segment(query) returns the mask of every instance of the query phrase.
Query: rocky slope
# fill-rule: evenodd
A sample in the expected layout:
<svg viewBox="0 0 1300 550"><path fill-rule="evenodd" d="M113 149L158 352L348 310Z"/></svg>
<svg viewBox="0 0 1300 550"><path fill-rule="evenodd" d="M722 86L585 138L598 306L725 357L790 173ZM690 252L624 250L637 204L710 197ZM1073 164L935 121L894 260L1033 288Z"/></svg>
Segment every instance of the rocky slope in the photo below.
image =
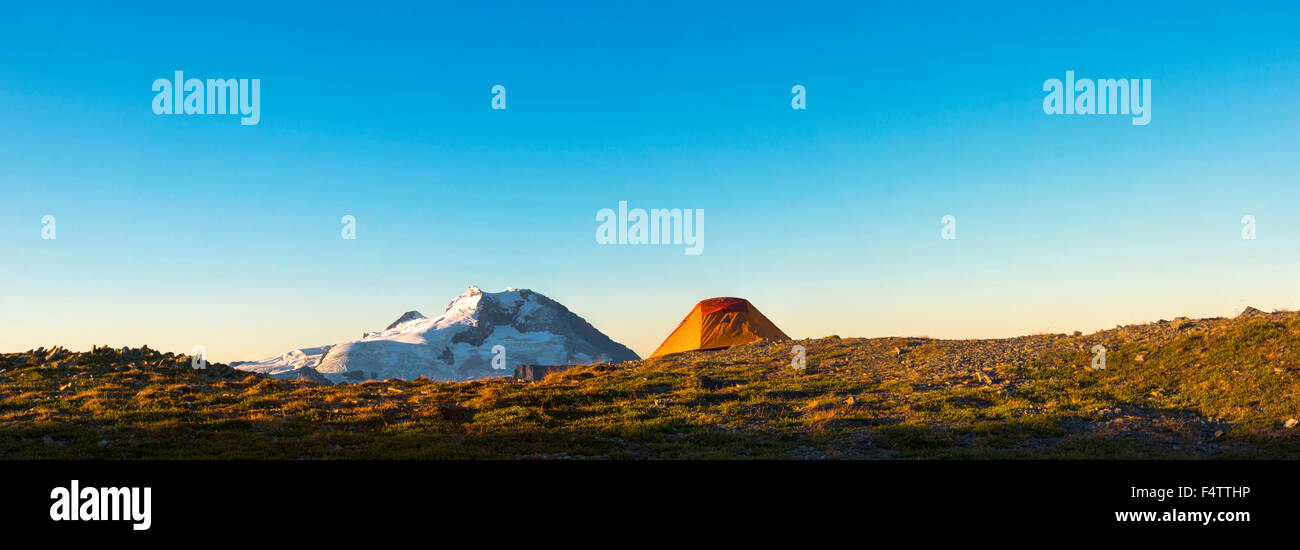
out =
<svg viewBox="0 0 1300 550"><path fill-rule="evenodd" d="M1233 319L1178 319L1084 334L1046 334L993 340L941 340L925 338L824 338L783 342L757 342L722 351L692 352L645 360L577 366L529 383L494 378L458 383L397 380L334 385L271 379L219 367L195 372L188 358L148 350L36 351L0 355L0 458L827 458L1300 458L1300 313L1249 311ZM791 368L793 345L805 346L805 368ZM1093 369L1094 345L1106 348L1106 369Z"/></svg>

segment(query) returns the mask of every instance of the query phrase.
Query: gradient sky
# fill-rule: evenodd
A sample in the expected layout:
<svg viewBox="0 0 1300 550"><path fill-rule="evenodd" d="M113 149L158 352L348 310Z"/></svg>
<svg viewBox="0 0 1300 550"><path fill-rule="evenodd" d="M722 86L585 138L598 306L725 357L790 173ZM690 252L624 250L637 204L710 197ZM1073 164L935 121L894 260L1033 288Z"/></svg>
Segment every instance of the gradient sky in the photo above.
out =
<svg viewBox="0 0 1300 550"><path fill-rule="evenodd" d="M141 345L182 353L202 344L213 361L252 360L295 348L354 339L413 308L434 316L469 285L531 288L561 302L616 340L648 355L700 298L745 296L793 337L922 335L951 338L1094 330L1179 316L1228 316L1249 304L1267 310L1300 306L1300 9L1295 2L1043 4L996 8L915 2L892 6L669 2L571 4L494 2L479 7L244 3L7 5L0 34L0 352L44 346ZM1151 124L1133 127L1128 116L1050 116L1042 113L1043 82L1069 70L1088 78L1150 78L1153 92ZM151 83L177 70L197 78L261 78L261 123L242 127L235 116L155 116ZM632 207L705 209L705 251L688 257L679 246L599 246L594 213L622 200ZM1258 219L1258 239L1242 240L1240 219L1249 213ZM791 86L807 86L807 110L790 109ZM940 239L940 218L956 215L958 239ZM492 111L490 88L506 85L508 109ZM57 217L57 240L41 240L41 216ZM357 240L340 238L342 215L357 217Z"/></svg>

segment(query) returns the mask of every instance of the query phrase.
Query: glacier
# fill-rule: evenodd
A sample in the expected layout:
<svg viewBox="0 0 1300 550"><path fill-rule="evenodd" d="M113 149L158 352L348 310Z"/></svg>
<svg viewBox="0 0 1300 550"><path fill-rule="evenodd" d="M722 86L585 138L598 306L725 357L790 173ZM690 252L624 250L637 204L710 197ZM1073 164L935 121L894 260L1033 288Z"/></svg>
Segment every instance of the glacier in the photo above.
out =
<svg viewBox="0 0 1300 550"><path fill-rule="evenodd" d="M281 379L308 379L322 382L339 383L392 379L413 380L422 376L435 381L463 381L512 375L516 364L567 365L638 360L639 356L627 347L614 341L558 302L530 289L508 288L498 293L487 293L471 285L468 290L451 301L441 316L432 319L414 310L404 313L384 330L366 332L358 339L342 343L296 349L263 360L231 363L232 367ZM497 361L494 369L493 358L502 355L505 361Z"/></svg>

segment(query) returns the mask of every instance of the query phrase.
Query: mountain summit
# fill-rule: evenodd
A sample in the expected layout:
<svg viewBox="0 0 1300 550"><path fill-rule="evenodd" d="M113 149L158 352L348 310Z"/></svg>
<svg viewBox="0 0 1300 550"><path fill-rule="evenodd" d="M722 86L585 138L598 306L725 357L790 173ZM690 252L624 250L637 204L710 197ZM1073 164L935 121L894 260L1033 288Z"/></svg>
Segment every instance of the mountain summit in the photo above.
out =
<svg viewBox="0 0 1300 550"><path fill-rule="evenodd" d="M334 383L396 378L410 381L422 375L435 381L461 381L510 375L517 364L582 364L640 359L630 349L612 340L558 302L532 290L509 288L497 293L486 293L471 285L468 290L451 301L441 316L431 319L414 310L406 312L384 330L364 333L360 339L338 344L292 350L281 355L254 362L241 362L230 364L237 369L265 374L278 378L325 378Z"/></svg>
<svg viewBox="0 0 1300 550"><path fill-rule="evenodd" d="M390 330L406 322L417 319L426 318L420 311L413 310L405 313L395 321L388 326L385 330Z"/></svg>

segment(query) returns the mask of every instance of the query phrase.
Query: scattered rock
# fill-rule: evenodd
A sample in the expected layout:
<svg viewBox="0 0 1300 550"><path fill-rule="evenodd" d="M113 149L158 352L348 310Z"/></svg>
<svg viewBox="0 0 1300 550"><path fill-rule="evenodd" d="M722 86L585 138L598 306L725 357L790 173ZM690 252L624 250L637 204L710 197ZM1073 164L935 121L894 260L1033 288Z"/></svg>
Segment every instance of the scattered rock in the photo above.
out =
<svg viewBox="0 0 1300 550"><path fill-rule="evenodd" d="M61 346L56 346L45 354L45 361L47 362L52 361L58 357L65 349Z"/></svg>
<svg viewBox="0 0 1300 550"><path fill-rule="evenodd" d="M1299 424L1300 424L1300 420L1293 418L1289 418L1284 424L1284 428L1288 429L1293 428Z"/></svg>
<svg viewBox="0 0 1300 550"><path fill-rule="evenodd" d="M727 381L702 375L694 375L688 382L689 387L701 388L710 391L721 389L733 385Z"/></svg>
<svg viewBox="0 0 1300 550"><path fill-rule="evenodd" d="M326 385L333 385L330 380L310 366L305 366L295 370L291 379Z"/></svg>
<svg viewBox="0 0 1300 550"><path fill-rule="evenodd" d="M520 364L515 367L513 378L514 380L535 381L541 381L548 375L552 373L565 371L574 367L574 365L542 365Z"/></svg>

